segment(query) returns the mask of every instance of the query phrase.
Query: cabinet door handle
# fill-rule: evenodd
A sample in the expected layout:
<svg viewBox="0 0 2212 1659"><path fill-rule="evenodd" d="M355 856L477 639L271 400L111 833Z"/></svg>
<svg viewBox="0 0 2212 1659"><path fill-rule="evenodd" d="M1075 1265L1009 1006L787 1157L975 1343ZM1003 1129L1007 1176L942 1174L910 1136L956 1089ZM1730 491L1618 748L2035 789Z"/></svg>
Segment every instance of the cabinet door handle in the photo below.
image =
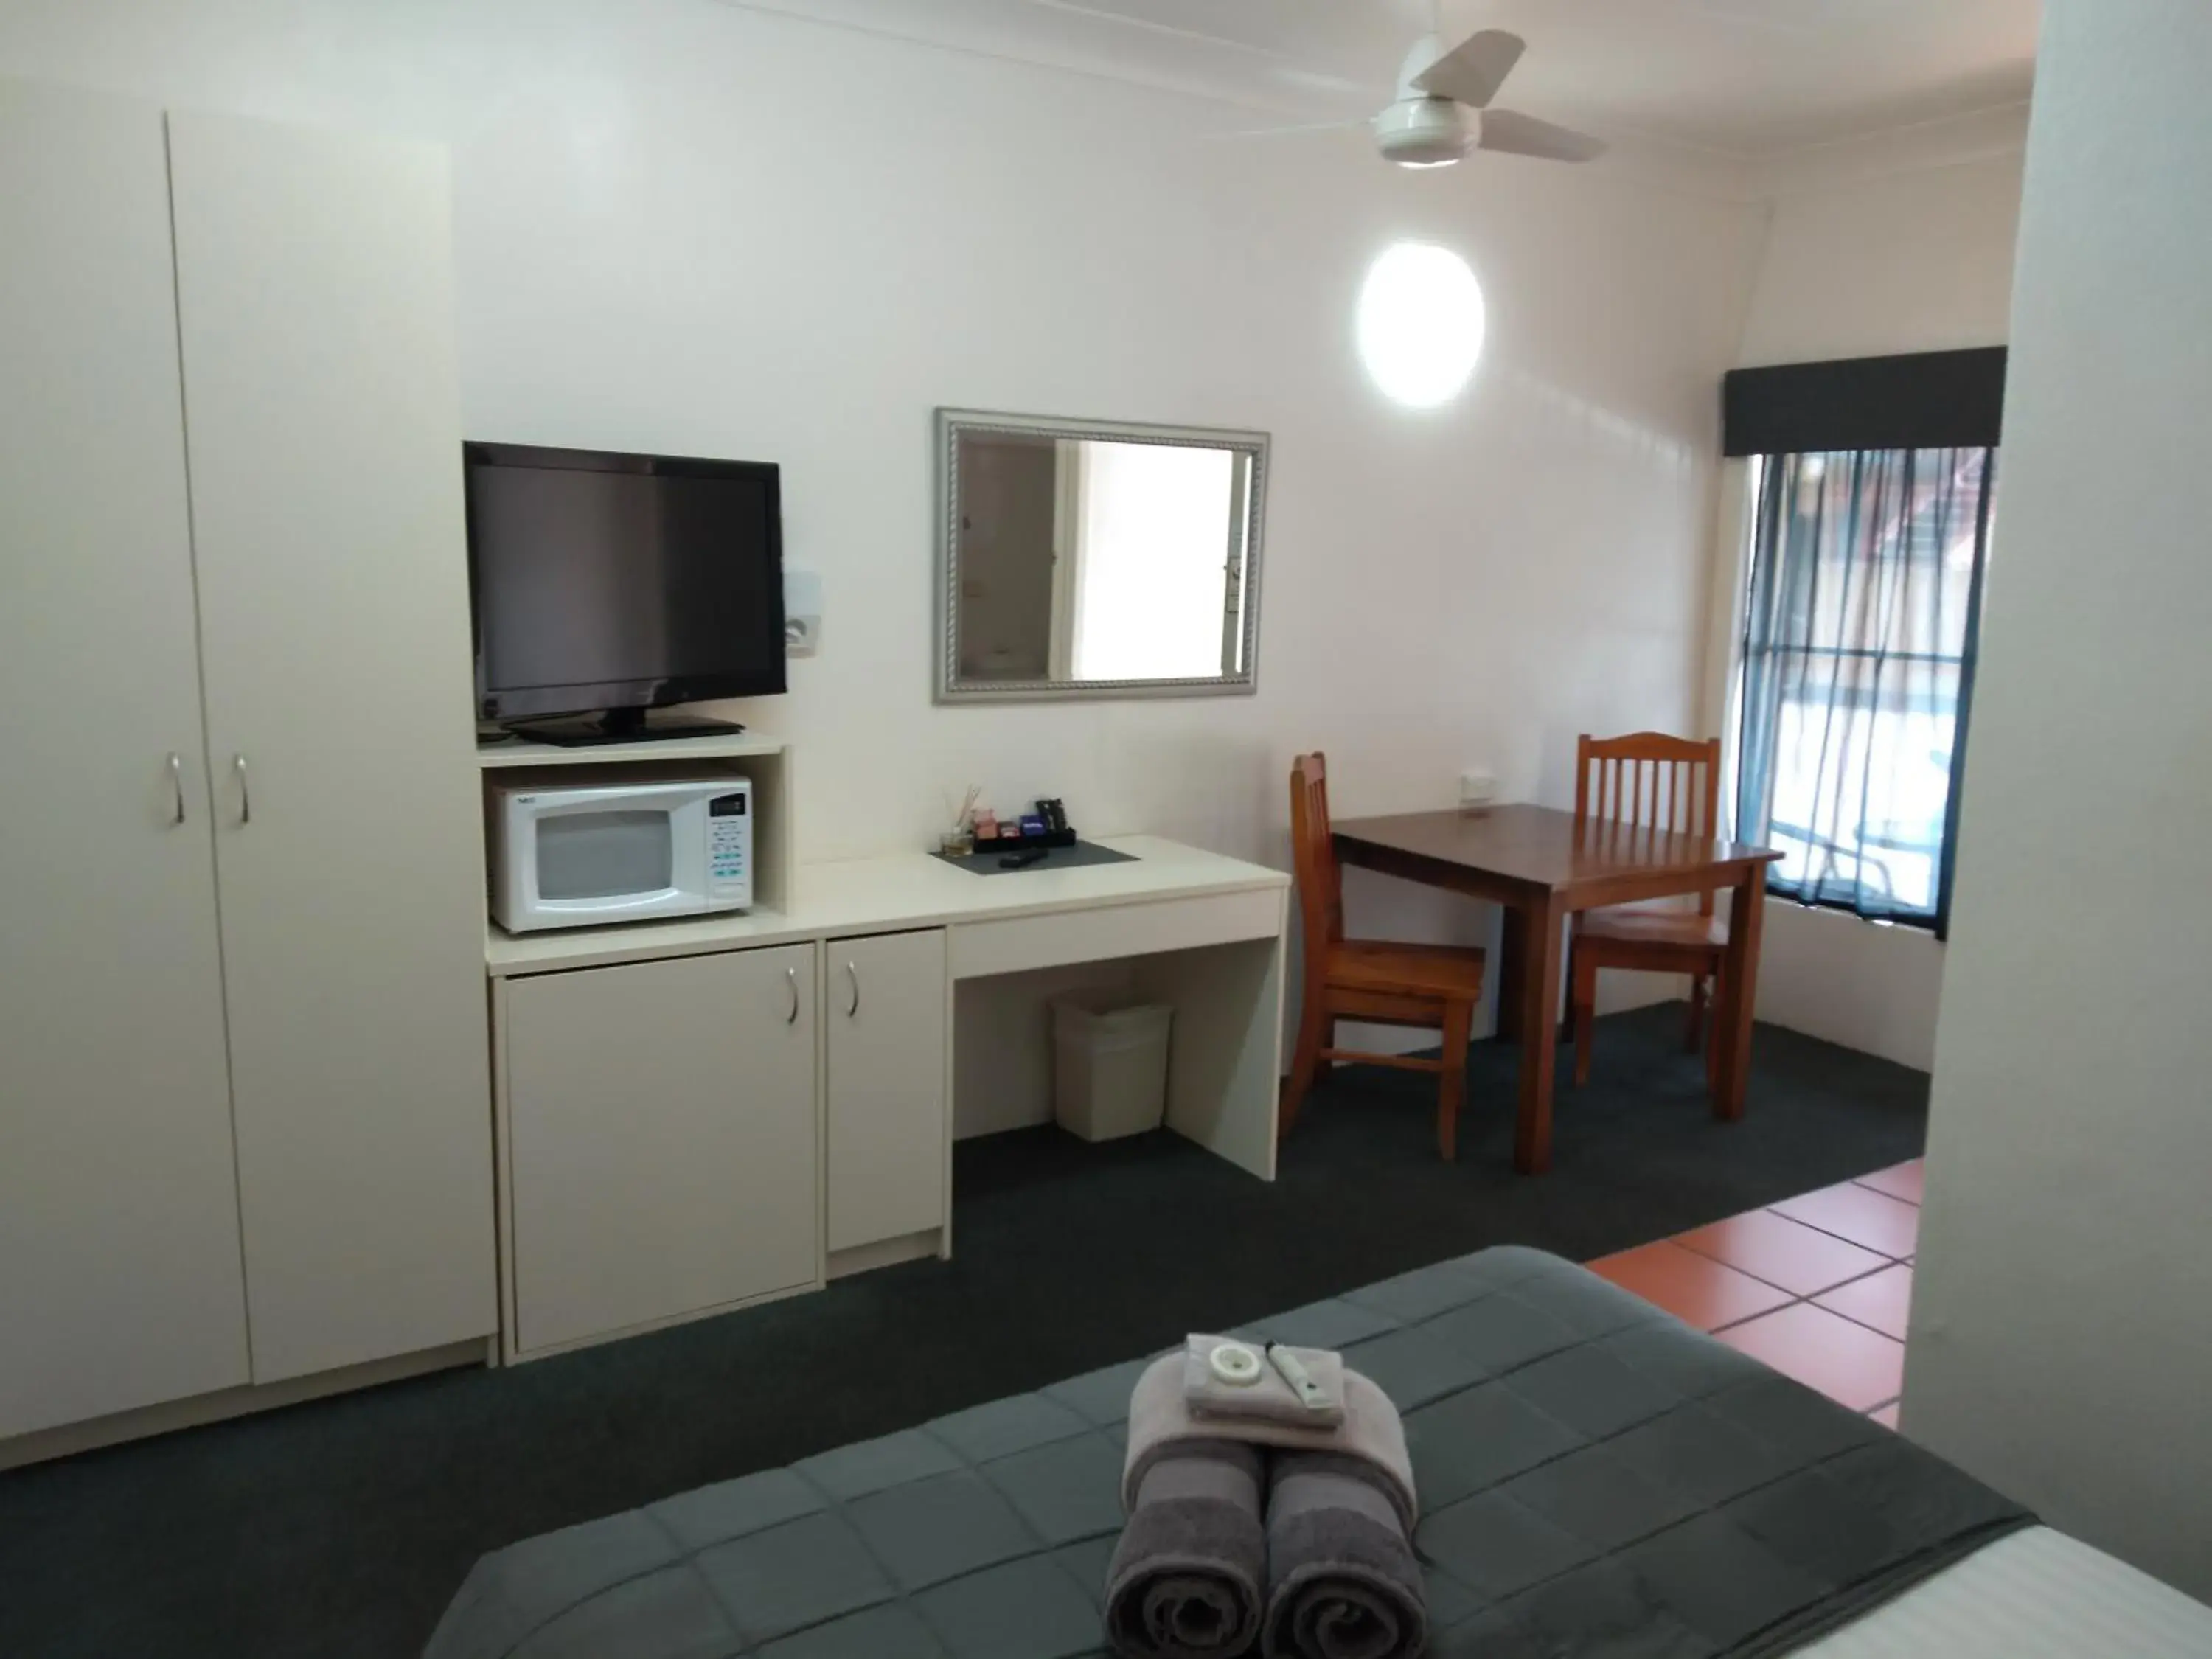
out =
<svg viewBox="0 0 2212 1659"><path fill-rule="evenodd" d="M787 1015L787 1024L796 1024L800 1011L800 999L795 969L787 969L787 987L789 996L789 1010Z"/></svg>
<svg viewBox="0 0 2212 1659"><path fill-rule="evenodd" d="M186 805L181 772L181 758L178 753L172 751L167 755L167 761L173 787L173 826L181 826L186 823Z"/></svg>
<svg viewBox="0 0 2212 1659"><path fill-rule="evenodd" d="M241 827L251 824L252 814L247 761L242 752L234 756L234 768L239 787L240 801L240 823Z"/></svg>
<svg viewBox="0 0 2212 1659"><path fill-rule="evenodd" d="M851 994L848 1011L848 1018L856 1017L860 1005L860 985L855 964L848 960L845 967L851 986Z"/></svg>

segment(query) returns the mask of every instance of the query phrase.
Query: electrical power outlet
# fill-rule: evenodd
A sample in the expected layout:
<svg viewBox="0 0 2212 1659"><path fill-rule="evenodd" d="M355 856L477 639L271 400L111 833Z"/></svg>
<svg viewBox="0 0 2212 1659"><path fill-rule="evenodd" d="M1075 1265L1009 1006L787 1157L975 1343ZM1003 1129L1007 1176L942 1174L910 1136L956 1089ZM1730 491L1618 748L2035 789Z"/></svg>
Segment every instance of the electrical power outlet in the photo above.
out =
<svg viewBox="0 0 2212 1659"><path fill-rule="evenodd" d="M823 621L823 586L819 572L787 565L784 574L787 652L792 657L812 657L818 652Z"/></svg>
<svg viewBox="0 0 2212 1659"><path fill-rule="evenodd" d="M1468 769L1461 775L1459 787L1459 803L1463 809L1487 806L1495 804L1498 792L1498 784L1495 775L1481 769Z"/></svg>

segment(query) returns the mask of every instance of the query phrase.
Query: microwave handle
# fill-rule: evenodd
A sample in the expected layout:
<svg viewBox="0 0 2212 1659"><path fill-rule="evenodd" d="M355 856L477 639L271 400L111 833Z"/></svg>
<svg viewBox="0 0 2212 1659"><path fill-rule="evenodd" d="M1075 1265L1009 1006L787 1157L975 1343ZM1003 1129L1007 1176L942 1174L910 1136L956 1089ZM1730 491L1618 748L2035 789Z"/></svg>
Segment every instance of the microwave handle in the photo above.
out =
<svg viewBox="0 0 2212 1659"><path fill-rule="evenodd" d="M789 994L789 1008L786 1021L787 1024L796 1024L800 1012L801 1004L795 969L787 969L787 988Z"/></svg>

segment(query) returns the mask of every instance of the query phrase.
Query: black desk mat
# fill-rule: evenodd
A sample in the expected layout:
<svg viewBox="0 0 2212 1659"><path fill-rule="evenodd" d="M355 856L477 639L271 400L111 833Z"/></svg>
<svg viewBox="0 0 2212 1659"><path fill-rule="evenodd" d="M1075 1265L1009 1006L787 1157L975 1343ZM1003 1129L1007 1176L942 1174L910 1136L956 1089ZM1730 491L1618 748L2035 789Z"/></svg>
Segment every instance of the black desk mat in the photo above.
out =
<svg viewBox="0 0 2212 1659"><path fill-rule="evenodd" d="M996 848L981 849L969 857L951 857L939 852L931 854L948 864L981 876L999 876L1021 873L1024 871L1060 870L1136 860L1136 856L1079 840L1073 847L1051 849L1044 859L1018 870L1006 869L999 861L1006 853Z"/></svg>

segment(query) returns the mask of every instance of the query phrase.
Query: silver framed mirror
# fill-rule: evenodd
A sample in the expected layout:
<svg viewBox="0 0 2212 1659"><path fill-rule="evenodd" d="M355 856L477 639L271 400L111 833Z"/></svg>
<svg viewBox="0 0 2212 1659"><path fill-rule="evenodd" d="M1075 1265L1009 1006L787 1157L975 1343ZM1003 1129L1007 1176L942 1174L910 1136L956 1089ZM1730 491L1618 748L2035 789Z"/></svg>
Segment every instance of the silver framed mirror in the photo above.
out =
<svg viewBox="0 0 2212 1659"><path fill-rule="evenodd" d="M938 410L939 703L1250 694L1255 690L1261 568L1269 438L1262 433L943 410Z"/></svg>

